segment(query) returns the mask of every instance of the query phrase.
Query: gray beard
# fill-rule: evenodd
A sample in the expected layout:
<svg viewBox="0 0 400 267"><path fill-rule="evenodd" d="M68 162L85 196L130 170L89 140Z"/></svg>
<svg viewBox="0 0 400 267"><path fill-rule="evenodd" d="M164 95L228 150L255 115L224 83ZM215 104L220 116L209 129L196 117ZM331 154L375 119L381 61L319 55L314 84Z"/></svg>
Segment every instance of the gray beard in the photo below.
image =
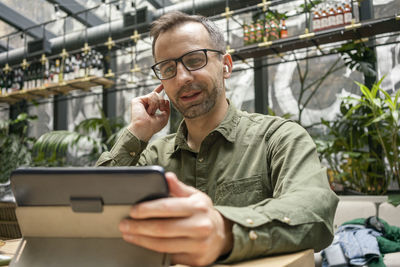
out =
<svg viewBox="0 0 400 267"><path fill-rule="evenodd" d="M185 91L193 90L201 91L206 94L206 100L201 103L191 106L187 108L183 108L177 105L179 98L180 97L176 97L174 103L175 108L182 114L184 118L191 119L198 117L207 113L214 108L215 104L222 88L218 88L217 84L213 83L213 88L210 92L206 90L206 85L202 84L190 84L192 85L182 87L178 92L178 96Z"/></svg>

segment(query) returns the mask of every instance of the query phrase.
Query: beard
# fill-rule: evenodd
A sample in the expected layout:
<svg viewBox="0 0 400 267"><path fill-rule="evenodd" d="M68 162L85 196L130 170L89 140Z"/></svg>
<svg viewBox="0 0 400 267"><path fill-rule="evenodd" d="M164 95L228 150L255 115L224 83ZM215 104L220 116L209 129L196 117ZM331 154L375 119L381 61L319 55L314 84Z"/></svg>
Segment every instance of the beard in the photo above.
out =
<svg viewBox="0 0 400 267"><path fill-rule="evenodd" d="M214 80L211 87L211 91L207 89L207 84L202 82L196 83L192 83L181 87L178 91L172 102L173 106L185 117L183 118L192 119L206 114L215 107L218 97L221 93L223 89L222 84L215 81ZM184 92L188 92L191 91L196 91L202 94L201 97L198 101L195 101L188 106L181 103L180 97Z"/></svg>

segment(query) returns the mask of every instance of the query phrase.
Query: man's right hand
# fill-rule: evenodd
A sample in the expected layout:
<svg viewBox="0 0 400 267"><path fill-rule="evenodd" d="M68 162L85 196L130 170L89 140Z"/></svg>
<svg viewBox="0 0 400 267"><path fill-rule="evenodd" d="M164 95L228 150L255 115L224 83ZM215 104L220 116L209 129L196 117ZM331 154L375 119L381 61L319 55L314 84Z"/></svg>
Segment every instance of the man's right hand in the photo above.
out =
<svg viewBox="0 0 400 267"><path fill-rule="evenodd" d="M164 128L168 121L170 113L170 108L168 100L164 100L160 94L164 88L162 84L161 84L151 93L141 97L137 97L131 100L131 121L128 126L128 130L132 132L136 137L143 141L148 141L154 134L158 132L163 128ZM156 113L157 110L161 111Z"/></svg>

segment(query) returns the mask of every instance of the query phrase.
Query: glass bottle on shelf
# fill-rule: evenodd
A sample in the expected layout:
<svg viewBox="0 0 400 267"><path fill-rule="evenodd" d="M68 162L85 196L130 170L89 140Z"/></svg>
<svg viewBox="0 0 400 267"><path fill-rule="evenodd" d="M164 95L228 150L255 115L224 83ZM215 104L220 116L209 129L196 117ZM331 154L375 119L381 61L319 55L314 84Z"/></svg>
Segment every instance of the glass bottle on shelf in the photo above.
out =
<svg viewBox="0 0 400 267"><path fill-rule="evenodd" d="M326 10L326 7L323 7L320 13L321 15L321 30L324 30L328 28L329 24L328 18L328 14Z"/></svg>
<svg viewBox="0 0 400 267"><path fill-rule="evenodd" d="M335 28L337 26L336 17L337 14L336 13L334 6L331 4L332 5L328 6L328 28Z"/></svg>
<svg viewBox="0 0 400 267"><path fill-rule="evenodd" d="M8 92L10 92L14 91L13 88L13 77L14 79L13 74L14 72L13 71L9 71L6 76L7 76L7 81L6 85Z"/></svg>
<svg viewBox="0 0 400 267"><path fill-rule="evenodd" d="M265 16L264 25L264 37L265 41L268 41L272 38L270 37L271 27L269 21L270 20L266 17Z"/></svg>
<svg viewBox="0 0 400 267"><path fill-rule="evenodd" d="M270 39L271 41L279 39L280 36L278 35L280 34L279 25L276 20L277 19L272 19L270 22Z"/></svg>
<svg viewBox="0 0 400 267"><path fill-rule="evenodd" d="M61 60L57 59L55 61L55 69L53 75L53 82L55 83L59 83L61 81L60 78L61 73L59 72L61 72L60 67L60 61Z"/></svg>
<svg viewBox="0 0 400 267"><path fill-rule="evenodd" d="M352 4L352 9L351 7L352 11L353 19L356 21L354 22L359 22L359 4L358 0L354 0L352 1L350 0Z"/></svg>
<svg viewBox="0 0 400 267"><path fill-rule="evenodd" d="M344 24L347 25L347 24L351 24L352 20L352 9L350 3L349 5L349 1L346 1L344 7Z"/></svg>
<svg viewBox="0 0 400 267"><path fill-rule="evenodd" d="M32 61L31 68L31 74L30 85L30 89L34 88L36 87L37 73L37 63L33 63Z"/></svg>
<svg viewBox="0 0 400 267"><path fill-rule="evenodd" d="M86 76L86 61L85 63L86 58L84 57L86 57L84 53L82 53L81 56L79 70L79 77L81 77L81 78Z"/></svg>
<svg viewBox="0 0 400 267"><path fill-rule="evenodd" d="M249 27L247 23L244 23L243 26L243 41L244 45L248 45L249 43Z"/></svg>
<svg viewBox="0 0 400 267"><path fill-rule="evenodd" d="M63 80L65 81L69 81L70 79L70 61L69 57L67 57L64 62L64 63Z"/></svg>
<svg viewBox="0 0 400 267"><path fill-rule="evenodd" d="M314 10L313 14L312 25L312 29L315 33L315 31L319 31L321 28L321 17L319 12L317 11L319 10Z"/></svg>
<svg viewBox="0 0 400 267"><path fill-rule="evenodd" d="M255 24L254 22L250 24L250 33L249 44L252 44L256 42Z"/></svg>
<svg viewBox="0 0 400 267"><path fill-rule="evenodd" d="M50 82L50 76L49 61L47 60L44 65L43 68L43 86L47 86Z"/></svg>
<svg viewBox="0 0 400 267"><path fill-rule="evenodd" d="M95 56L96 52L97 51L93 50L90 56L89 61L89 75L92 76L96 76L97 72L97 66Z"/></svg>
<svg viewBox="0 0 400 267"><path fill-rule="evenodd" d="M77 75L76 77L76 66L77 62L76 61L76 57L75 55L71 55L70 60L70 68L69 79L72 80L76 79Z"/></svg>
<svg viewBox="0 0 400 267"><path fill-rule="evenodd" d="M79 78L80 76L81 78L80 74L80 70L81 60L80 54L76 54L75 57L74 74L75 79Z"/></svg>
<svg viewBox="0 0 400 267"><path fill-rule="evenodd" d="M18 68L18 77L17 81L19 84L18 89L21 90L23 89L24 81L23 76L24 72L23 72L22 68Z"/></svg>
<svg viewBox="0 0 400 267"><path fill-rule="evenodd" d="M25 82L23 90L24 89L31 89L32 83L32 65L30 65L25 69L24 78Z"/></svg>
<svg viewBox="0 0 400 267"><path fill-rule="evenodd" d="M344 24L344 11L341 5L340 4L336 4L335 8L336 10L336 23L337 27L343 26Z"/></svg>
<svg viewBox="0 0 400 267"><path fill-rule="evenodd" d="M56 83L55 80L55 61L51 61L49 72L49 83Z"/></svg>
<svg viewBox="0 0 400 267"><path fill-rule="evenodd" d="M288 32L285 19L283 17L281 23L280 37L283 38L287 38L288 36Z"/></svg>
<svg viewBox="0 0 400 267"><path fill-rule="evenodd" d="M255 38L257 43L262 42L263 40L263 22L261 20L257 20L255 24Z"/></svg>
<svg viewBox="0 0 400 267"><path fill-rule="evenodd" d="M103 77L104 73L103 59L103 55L99 52L96 57L97 67L98 71L97 76L99 77Z"/></svg>
<svg viewBox="0 0 400 267"><path fill-rule="evenodd" d="M43 67L43 63L42 65L39 61L39 63L37 63L37 67L36 80L36 85L34 86L38 87L42 87L43 85L43 74L44 72Z"/></svg>
<svg viewBox="0 0 400 267"><path fill-rule="evenodd" d="M13 91L17 91L19 90L18 75L18 71L19 70L15 69L11 71L13 72L12 89Z"/></svg>

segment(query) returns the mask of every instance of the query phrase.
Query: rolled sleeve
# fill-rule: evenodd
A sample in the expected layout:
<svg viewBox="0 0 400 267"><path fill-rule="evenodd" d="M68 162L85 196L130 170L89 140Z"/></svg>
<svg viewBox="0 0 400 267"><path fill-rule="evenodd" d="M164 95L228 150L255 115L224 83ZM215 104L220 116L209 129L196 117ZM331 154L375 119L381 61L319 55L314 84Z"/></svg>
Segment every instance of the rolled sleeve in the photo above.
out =
<svg viewBox="0 0 400 267"><path fill-rule="evenodd" d="M143 150L146 148L147 144L146 142L140 140L134 135L126 128L125 128L110 151L102 153L95 166L130 166L135 165L138 161Z"/></svg>

